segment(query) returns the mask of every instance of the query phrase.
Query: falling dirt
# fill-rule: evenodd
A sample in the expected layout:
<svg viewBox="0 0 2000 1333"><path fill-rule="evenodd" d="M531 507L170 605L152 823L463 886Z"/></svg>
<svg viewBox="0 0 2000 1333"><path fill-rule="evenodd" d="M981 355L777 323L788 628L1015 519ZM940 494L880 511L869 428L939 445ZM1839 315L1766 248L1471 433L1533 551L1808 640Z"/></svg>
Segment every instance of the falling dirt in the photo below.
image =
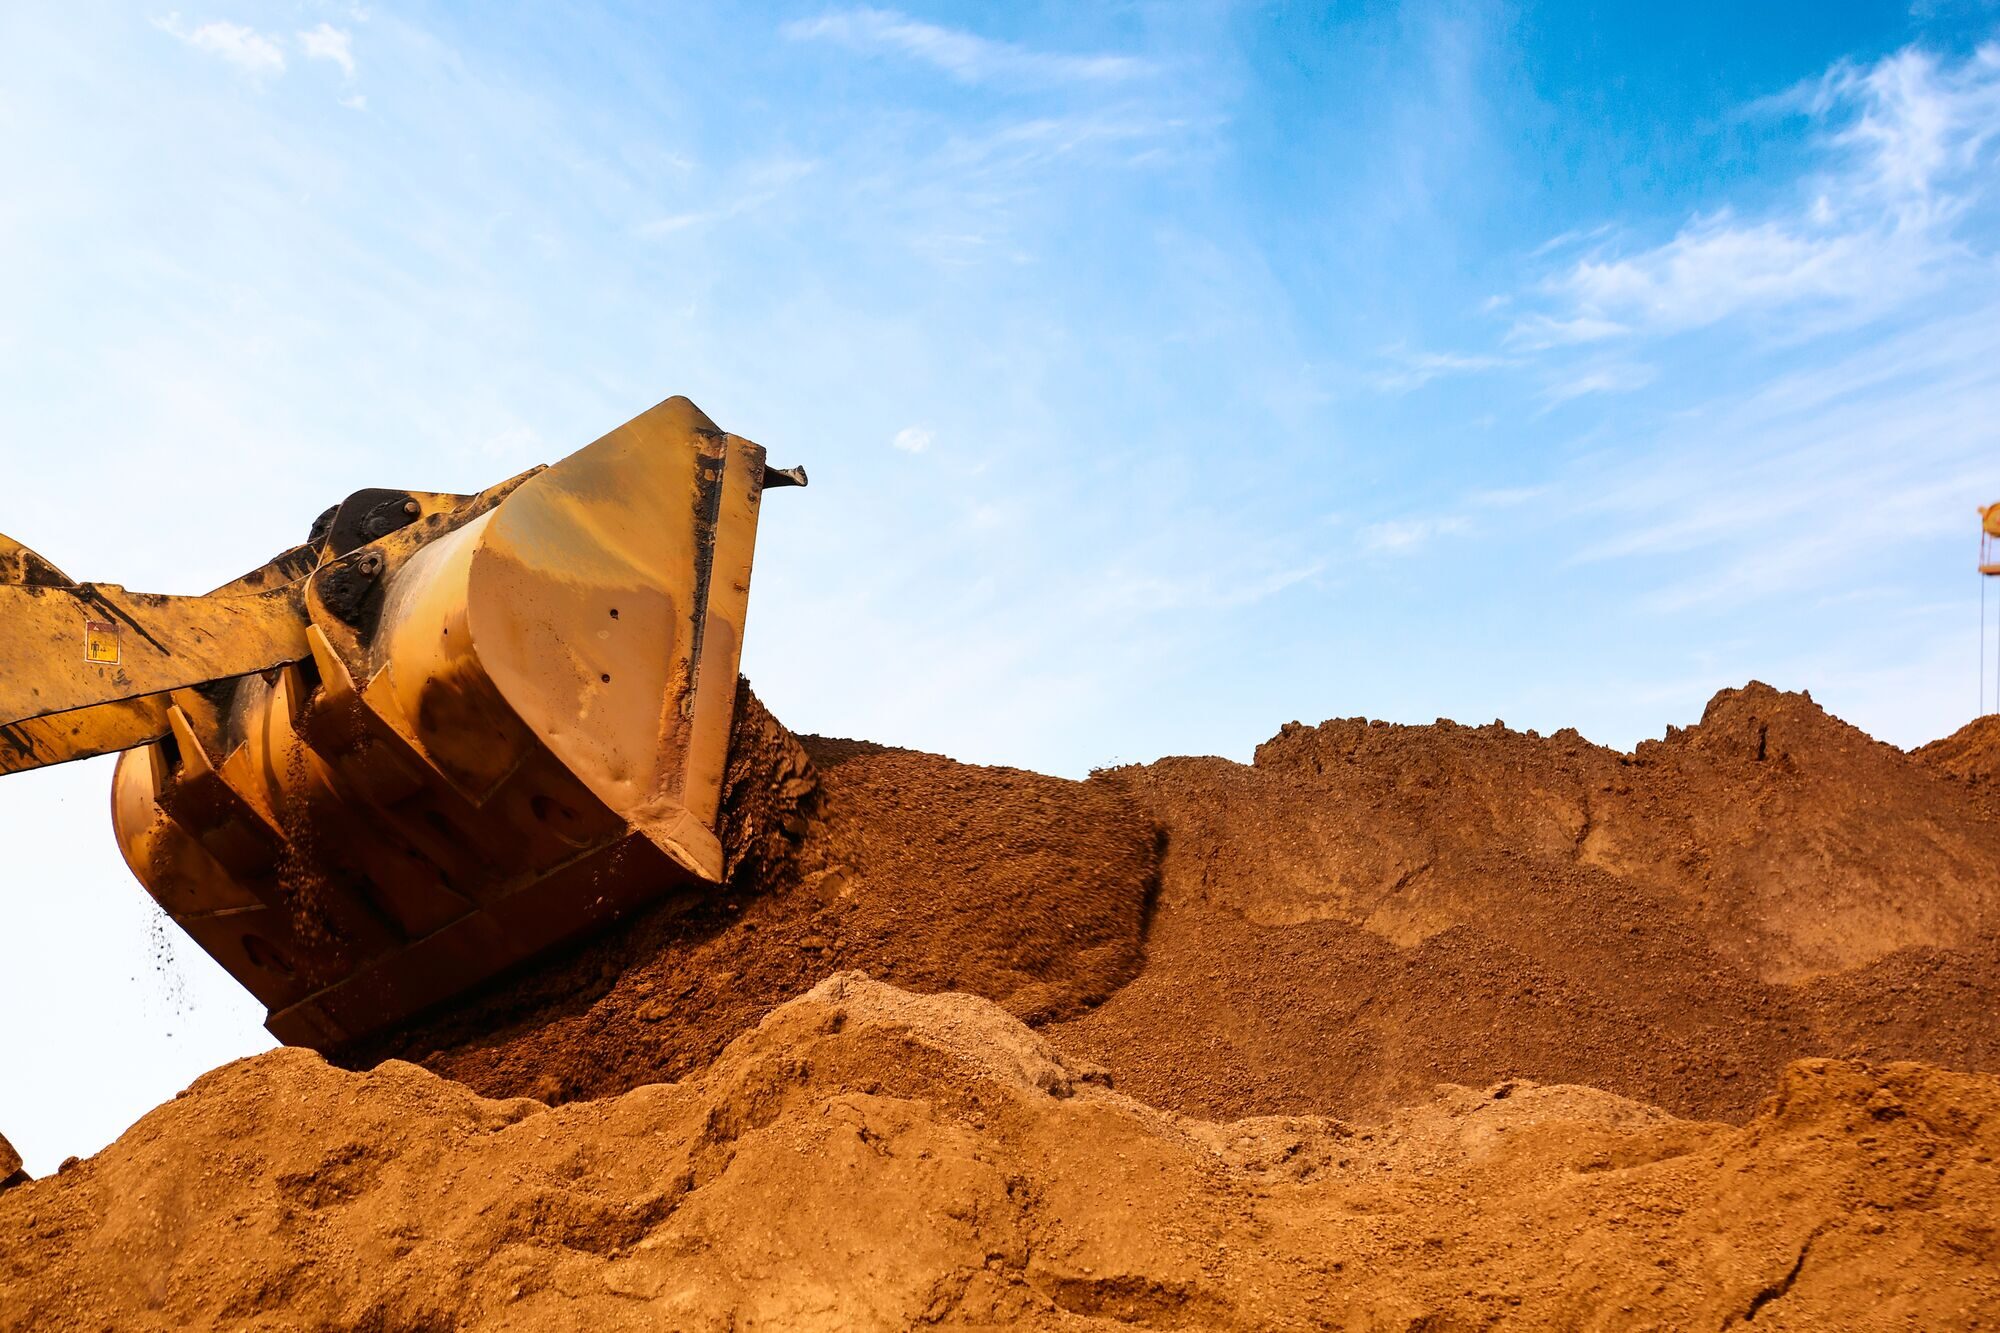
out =
<svg viewBox="0 0 2000 1333"><path fill-rule="evenodd" d="M2000 724L1987 720L1910 754L1876 742L1798 695L1755 684L1716 695L1699 723L1624 755L1565 733L1341 721L1283 728L1247 764L1183 757L1068 781L859 742L791 736L743 693L722 823L731 883L703 908L636 918L336 1062L285 1050L217 1070L89 1162L0 1196L0 1328L1040 1328L2000 1328Z"/></svg>

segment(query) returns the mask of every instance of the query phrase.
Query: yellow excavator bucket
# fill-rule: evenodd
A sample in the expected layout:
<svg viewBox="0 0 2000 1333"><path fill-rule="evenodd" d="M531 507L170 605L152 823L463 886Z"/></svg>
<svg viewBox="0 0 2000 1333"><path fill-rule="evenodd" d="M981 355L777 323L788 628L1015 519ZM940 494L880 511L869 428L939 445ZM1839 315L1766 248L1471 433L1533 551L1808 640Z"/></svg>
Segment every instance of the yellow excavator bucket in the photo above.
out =
<svg viewBox="0 0 2000 1333"><path fill-rule="evenodd" d="M321 518L307 543L206 597L160 597L74 581L24 547L0 537L0 774L123 749L114 780L113 823L128 864L161 907L270 1009L268 1028L283 1041L327 1048L391 1025L644 902L718 883L725 873L718 826L760 499L766 486L804 483L803 472L768 469L762 447L721 431L685 398L666 401L566 459L473 495L363 490Z"/></svg>

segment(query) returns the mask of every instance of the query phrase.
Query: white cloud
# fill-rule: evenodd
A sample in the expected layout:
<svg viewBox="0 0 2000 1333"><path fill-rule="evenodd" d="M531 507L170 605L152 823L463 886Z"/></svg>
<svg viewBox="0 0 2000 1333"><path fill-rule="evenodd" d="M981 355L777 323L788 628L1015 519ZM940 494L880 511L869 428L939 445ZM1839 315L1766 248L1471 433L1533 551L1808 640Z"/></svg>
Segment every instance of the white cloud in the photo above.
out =
<svg viewBox="0 0 2000 1333"><path fill-rule="evenodd" d="M1233 560L1226 568L1168 571L1113 567L1093 574L1095 585L1086 599L1095 612L1104 614L1143 615L1192 609L1217 610L1256 605L1318 576L1326 568L1325 561L1309 561L1292 565L1272 565L1267 553Z"/></svg>
<svg viewBox="0 0 2000 1333"><path fill-rule="evenodd" d="M1517 321L1507 336L1507 344L1526 350L1545 350L1552 347L1593 342L1630 332L1626 325L1598 317L1582 316L1560 319L1537 313Z"/></svg>
<svg viewBox="0 0 2000 1333"><path fill-rule="evenodd" d="M904 428L896 433L891 442L896 449L913 454L921 453L929 449L934 439L933 433L924 427L913 425Z"/></svg>
<svg viewBox="0 0 2000 1333"><path fill-rule="evenodd" d="M858 51L896 53L928 64L962 82L1103 83L1132 79L1148 73L1153 66L1140 58L1118 55L1076 55L1042 52L910 18L894 11L859 7L785 24L780 32L793 41L829 41Z"/></svg>
<svg viewBox="0 0 2000 1333"><path fill-rule="evenodd" d="M1530 259L1540 258L1555 252L1587 242L1601 240L1613 231L1612 224L1607 223L1588 229L1579 228L1563 232L1540 245L1528 255Z"/></svg>
<svg viewBox="0 0 2000 1333"><path fill-rule="evenodd" d="M1942 68L1934 56L1912 47L1863 70L1843 62L1825 76L1811 104L1815 113L1836 115L1845 106L1859 107L1852 124L1833 141L1855 150L1875 196L1898 208L1925 207L1937 197L1939 185L1976 170L1986 145L2000 132L2000 43L1989 43L1954 68Z"/></svg>
<svg viewBox="0 0 2000 1333"><path fill-rule="evenodd" d="M1546 410L1574 399L1595 394L1631 392L1649 385L1656 378L1656 371L1649 365L1629 363L1605 363L1591 366L1563 377L1548 386L1541 394Z"/></svg>
<svg viewBox="0 0 2000 1333"><path fill-rule="evenodd" d="M1990 186L1990 147L2000 134L2000 45L1990 45L1952 66L1914 47L1862 68L1842 63L1813 84L1766 104L1810 115L1824 125L1828 169L1805 182L1796 206L1751 220L1727 210L1689 220L1672 239L1649 249L1623 254L1607 245L1577 258L1543 285L1551 308L1520 317L1507 336L1510 345L1538 349L1640 333L1663 334L1699 328L1754 312L1819 308L1848 321L1869 318L1933 288L1943 272L1966 252L1953 235L1953 225ZM1577 238L1573 232L1550 244L1557 249Z"/></svg>
<svg viewBox="0 0 2000 1333"><path fill-rule="evenodd" d="M1444 376L1477 373L1506 367L1515 364L1511 359L1499 356L1450 353L1416 352L1394 350L1389 355L1399 363L1397 368L1379 373L1374 378L1375 386L1383 392L1399 393L1412 391Z"/></svg>
<svg viewBox="0 0 2000 1333"><path fill-rule="evenodd" d="M702 189L705 197L715 201L707 207L662 215L638 225L634 233L644 238L658 238L756 213L775 201L802 178L811 174L818 164L810 160L781 158L746 164L731 171L729 180L717 187L701 182L688 182L690 192Z"/></svg>
<svg viewBox="0 0 2000 1333"><path fill-rule="evenodd" d="M1358 535L1363 549L1372 552L1395 554L1413 553L1439 536L1463 533L1471 527L1469 521L1461 515L1441 515L1434 517L1386 521L1364 527Z"/></svg>
<svg viewBox="0 0 2000 1333"><path fill-rule="evenodd" d="M1894 228L1817 234L1795 222L1742 223L1725 213L1694 220L1666 245L1624 260L1580 260L1558 283L1583 314L1560 327L1596 337L1613 335L1621 326L1666 333L1711 324L1745 311L1815 300L1855 303L1905 290L1932 255L1925 238L1899 236Z"/></svg>
<svg viewBox="0 0 2000 1333"><path fill-rule="evenodd" d="M299 32L296 39L307 58L325 60L338 65L346 77L352 78L356 71L350 33L323 22L311 29Z"/></svg>
<svg viewBox="0 0 2000 1333"><path fill-rule="evenodd" d="M1466 497L1468 503L1476 506L1490 508L1509 508L1521 505L1545 496L1551 489L1546 485L1497 488L1474 492Z"/></svg>
<svg viewBox="0 0 2000 1333"><path fill-rule="evenodd" d="M153 21L155 26L195 49L218 57L253 75L260 77L282 73L287 63L280 42L249 27L224 21L209 22L188 29L176 11Z"/></svg>
<svg viewBox="0 0 2000 1333"><path fill-rule="evenodd" d="M2000 467L1990 450L1990 423L2000 409L2000 325L1989 308L1949 321L1931 321L1830 364L1799 370L1736 399L1701 404L1639 452L1603 471L1582 470L1566 484L1581 510L1616 517L1615 533L1585 546L1578 560L1642 558L1673 570L1675 577L1646 597L1648 606L1663 613L1843 587L1892 565L1915 544L1974 532L1971 505L2000 483Z"/></svg>

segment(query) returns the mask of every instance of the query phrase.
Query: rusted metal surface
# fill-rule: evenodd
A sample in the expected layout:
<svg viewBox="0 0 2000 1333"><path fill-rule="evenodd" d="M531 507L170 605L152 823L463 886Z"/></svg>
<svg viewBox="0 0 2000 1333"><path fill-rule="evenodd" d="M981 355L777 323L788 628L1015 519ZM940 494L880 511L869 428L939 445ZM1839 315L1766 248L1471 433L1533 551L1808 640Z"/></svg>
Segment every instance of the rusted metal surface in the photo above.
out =
<svg viewBox="0 0 2000 1333"><path fill-rule="evenodd" d="M131 746L114 775L113 821L128 864L162 907L270 1009L270 1030L287 1042L328 1047L395 1022L661 894L697 894L723 876L716 829L761 496L770 470L761 447L721 431L684 398L663 403L568 458L473 496L364 490L320 519L308 543L205 598L150 598L101 585L0 582L7 673L0 687L0 772ZM88 661L86 624L116 624L117 664ZM34 566L0 546L0 571Z"/></svg>

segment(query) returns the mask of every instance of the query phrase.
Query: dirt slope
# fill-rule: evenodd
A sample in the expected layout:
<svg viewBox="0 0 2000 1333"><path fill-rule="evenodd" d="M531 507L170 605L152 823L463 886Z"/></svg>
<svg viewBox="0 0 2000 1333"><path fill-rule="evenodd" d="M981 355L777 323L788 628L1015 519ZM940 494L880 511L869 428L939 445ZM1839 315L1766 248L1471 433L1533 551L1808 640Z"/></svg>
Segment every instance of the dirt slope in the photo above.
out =
<svg viewBox="0 0 2000 1333"><path fill-rule="evenodd" d="M0 1329L681 1329L902 1327L1455 1329L1501 1327L1993 1328L2000 1305L2000 1079L1897 1065L1801 1062L1745 1127L1689 1122L1589 1089L1521 1085L1446 1090L1375 1130L1315 1117L1208 1125L1152 1110L1108 1088L999 1008L965 996L917 997L847 974L778 1009L695 1079L552 1110L529 1100L489 1101L406 1063L350 1074L301 1051L278 1051L211 1073L91 1161L0 1196Z"/></svg>
<svg viewBox="0 0 2000 1333"><path fill-rule="evenodd" d="M2000 712L1977 718L1950 736L1928 743L1912 752L1915 757L1971 785L1990 789L2000 781Z"/></svg>
<svg viewBox="0 0 2000 1333"><path fill-rule="evenodd" d="M805 736L817 780L801 842L781 855L770 848L729 891L693 913L661 912L502 981L431 1022L343 1055L342 1063L364 1068L387 1056L415 1059L490 1096L528 1095L554 1102L605 1095L684 1075L710 1061L738 1033L833 972L850 967L917 991L964 990L994 999L1025 1019L1041 1021L1082 1012L1135 975L1142 960L1142 920L1157 869L1157 831L1126 794L1108 782L1073 782L1017 770L960 765L939 756ZM791 774L797 765L773 758L765 768Z"/></svg>
<svg viewBox="0 0 2000 1333"><path fill-rule="evenodd" d="M797 835L703 912L654 918L503 982L459 1012L347 1057L360 1068L387 1054L417 1060L492 1096L598 1097L698 1070L743 1028L836 970L856 968L914 991L962 990L995 999L1080 1057L1103 1063L1141 1100L1203 1117L1312 1112L1369 1118L1425 1098L1436 1081L1583 1083L1704 1119L1748 1117L1787 1061L1812 1056L1919 1059L1958 1069L2000 1069L2000 809L1934 763L1871 740L1809 700L1757 684L1717 694L1700 723L1625 756L1564 731L1548 738L1492 726L1392 726L1351 720L1284 729L1248 765L1191 757L1109 772L1078 783L860 743L802 737L818 777Z"/></svg>
<svg viewBox="0 0 2000 1333"><path fill-rule="evenodd" d="M1827 715L1806 697L1755 684L1716 695L1699 724L1623 756L1566 731L1546 738L1493 727L1399 727L1353 720L1284 729L1245 766L1214 759L1172 759L1107 775L1163 824L1167 847L1143 972L1102 1007L1050 1030L1064 1048L1107 1064L1140 1099L1205 1116L1306 1112L1373 1115L1423 1096L1435 1080L1479 1084L1509 1077L1590 1084L1692 1116L1746 1117L1787 1061L1813 1055L1924 1059L1957 1068L2000 1069L2000 820L1961 783Z"/></svg>

